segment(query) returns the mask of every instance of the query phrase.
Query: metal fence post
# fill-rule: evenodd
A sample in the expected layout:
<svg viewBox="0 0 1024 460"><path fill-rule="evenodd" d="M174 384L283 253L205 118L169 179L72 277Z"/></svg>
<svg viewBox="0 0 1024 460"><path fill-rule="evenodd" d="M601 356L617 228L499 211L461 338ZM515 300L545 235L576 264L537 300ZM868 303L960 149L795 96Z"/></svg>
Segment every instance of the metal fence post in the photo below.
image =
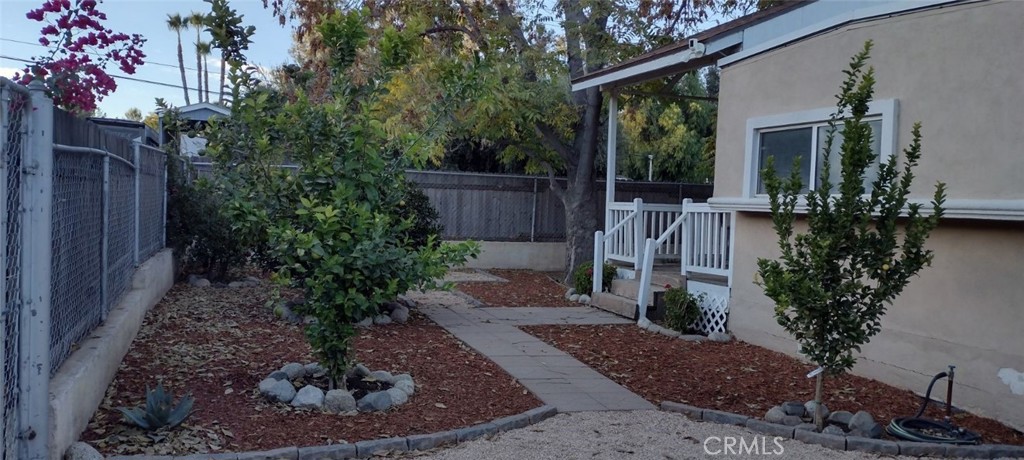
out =
<svg viewBox="0 0 1024 460"><path fill-rule="evenodd" d="M537 219L538 190L538 180L535 178L533 181L533 195L531 217L531 232L530 241L534 243L535 238Z"/></svg>
<svg viewBox="0 0 1024 460"><path fill-rule="evenodd" d="M167 183L168 185L168 178L169 156L165 151L163 159L162 189L163 193L162 208L161 244L160 249L166 247L166 239L168 192Z"/></svg>
<svg viewBox="0 0 1024 460"><path fill-rule="evenodd" d="M24 159L22 261L22 288L23 310L20 316L20 379L19 436L20 440L19 459L48 460L49 420L50 331L52 240L53 158L53 104L44 92L46 87L37 79L29 85L32 103L28 148Z"/></svg>
<svg viewBox="0 0 1024 460"><path fill-rule="evenodd" d="M101 321L105 321L107 313L109 291L108 287L109 257L108 253L109 245L110 211L110 160L109 155L103 156L102 193L103 198L102 213L101 264L102 269L100 290L101 296Z"/></svg>
<svg viewBox="0 0 1024 460"><path fill-rule="evenodd" d="M141 177L141 160L140 143L133 143L133 161L135 166L134 173L134 209L135 213L134 232L133 257L133 261L136 268L140 263L140 239L141 217L140 187Z"/></svg>

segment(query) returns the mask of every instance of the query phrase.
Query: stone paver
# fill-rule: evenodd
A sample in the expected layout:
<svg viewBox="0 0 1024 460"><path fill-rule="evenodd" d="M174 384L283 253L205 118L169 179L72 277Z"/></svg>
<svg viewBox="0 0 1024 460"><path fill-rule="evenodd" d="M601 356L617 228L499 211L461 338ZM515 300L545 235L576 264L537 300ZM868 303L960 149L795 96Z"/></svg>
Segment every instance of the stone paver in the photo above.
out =
<svg viewBox="0 0 1024 460"><path fill-rule="evenodd" d="M518 326L556 324L631 324L630 320L589 307L543 308L518 308L474 307L468 301L458 302L455 296L448 295L435 298L429 292L411 296L420 303L420 310L465 343L496 363L547 404L553 405L561 412L622 410L646 410L655 409L652 404L602 375L569 355L518 329Z"/></svg>

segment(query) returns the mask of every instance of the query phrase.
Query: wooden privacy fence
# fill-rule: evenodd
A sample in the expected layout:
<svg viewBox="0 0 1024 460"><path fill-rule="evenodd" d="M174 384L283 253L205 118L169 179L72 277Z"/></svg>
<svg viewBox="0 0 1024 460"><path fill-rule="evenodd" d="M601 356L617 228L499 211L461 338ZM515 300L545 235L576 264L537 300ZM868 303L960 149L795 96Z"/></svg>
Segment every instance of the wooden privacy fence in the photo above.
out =
<svg viewBox="0 0 1024 460"><path fill-rule="evenodd" d="M407 171L406 177L420 186L440 215L440 221L444 228L442 237L453 240L470 239L485 241L525 241L552 242L565 240L565 216L562 202L550 188L548 177L484 174L438 171ZM629 201L641 197L645 203L661 203L681 206L684 197L703 203L712 193L712 185L618 181L616 185L616 201ZM597 218L600 225L605 212L605 181L599 181L596 185ZM558 179L560 185L565 186L565 179Z"/></svg>

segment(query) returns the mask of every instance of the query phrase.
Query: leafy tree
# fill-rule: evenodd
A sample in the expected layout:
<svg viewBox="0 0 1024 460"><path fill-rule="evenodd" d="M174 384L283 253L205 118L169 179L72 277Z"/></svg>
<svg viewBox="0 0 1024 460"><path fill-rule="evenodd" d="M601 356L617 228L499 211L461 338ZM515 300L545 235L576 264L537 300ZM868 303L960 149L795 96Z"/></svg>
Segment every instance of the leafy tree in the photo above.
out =
<svg viewBox="0 0 1024 460"><path fill-rule="evenodd" d="M245 52L251 42L251 38L255 31L255 27L243 25L244 15L239 14L229 6L227 0L203 0L209 3L211 11L206 18L206 26L212 37L211 45L221 51L220 87L218 103L224 104L226 100L224 92L226 87L225 80L227 74L225 66L230 65L233 72L237 72L246 62Z"/></svg>
<svg viewBox="0 0 1024 460"><path fill-rule="evenodd" d="M471 138L503 146L502 157L528 162L528 171L548 173L550 186L564 204L567 226L567 280L579 264L590 259L594 232L597 227L595 161L603 147L604 97L598 88L571 93L568 80L599 69L676 37L714 12L729 14L755 1L695 2L608 0L587 1L577 0L511 2L504 0L473 2L459 0L452 2L364 1L372 29L368 38L373 49L384 50L381 42L398 38L415 39L402 73L389 81L387 95L377 102L392 149L411 155L419 164L440 163L450 139ZM310 30L335 3L321 0L267 0L282 19L290 15L299 21L299 30ZM311 40L304 65L314 70L323 65L320 51ZM357 55L355 71L372 65L379 55ZM569 177L565 187L552 179L561 173ZM325 40L321 50L332 49Z"/></svg>
<svg viewBox="0 0 1024 460"><path fill-rule="evenodd" d="M814 417L819 430L823 427L821 405L824 374L842 374L852 368L856 360L854 354L881 329L881 317L914 275L931 262L934 253L924 248L925 241L942 217L946 186L940 181L936 186L929 216L922 215L922 205L907 202L921 152L920 122L914 125L911 143L903 152L903 170L899 170L895 154L881 165L876 178L866 177L866 170L878 157L872 150L872 130L864 120L873 95L875 80L873 67L864 68L872 46L868 41L862 50L853 57L838 96L837 110L831 118L819 186L805 195L807 232L795 234L796 209L802 185L798 166L787 180L776 176L771 157L762 173L769 197L773 222L781 252L780 259L758 259L758 274L766 295L776 303L775 314L778 323L798 341L801 353L822 368L816 380L815 400L819 408ZM841 181L833 185L829 178L830 165L837 128L843 127L840 147ZM871 180L869 189L865 189L865 179Z"/></svg>
<svg viewBox="0 0 1024 460"><path fill-rule="evenodd" d="M191 104L186 78L182 44L181 39L181 32L189 27L186 19L179 14L168 14L166 22L168 29L175 32L177 36L177 55L182 86L186 105Z"/></svg>
<svg viewBox="0 0 1024 460"><path fill-rule="evenodd" d="M141 112L137 107L132 107L125 112L124 117L129 120L134 121L142 121L143 119Z"/></svg>
<svg viewBox="0 0 1024 460"><path fill-rule="evenodd" d="M155 131L157 131L160 129L160 125L159 116L154 112L150 112L141 120L146 126Z"/></svg>
<svg viewBox="0 0 1024 460"><path fill-rule="evenodd" d="M39 44L48 47L52 45L49 54L32 57L32 63L13 76L15 80L25 85L35 79L41 80L46 87L47 93L59 107L83 115L95 111L98 102L117 88L116 82L106 71L107 65L116 64L123 73L133 74L138 67L143 65L145 55L142 50L145 40L141 35L116 32L104 26L107 15L98 9L98 0L82 0L72 3L67 0L45 0L41 6L26 13L27 18L44 24L40 31Z"/></svg>
<svg viewBox="0 0 1024 460"><path fill-rule="evenodd" d="M451 264L462 263L477 251L473 244L446 245L437 240L436 214L431 214L426 197L410 188L402 175L408 160L387 150L383 128L371 108L388 76L388 68L377 69L365 79L354 82L346 73L366 43L363 17L356 14L336 14L324 18L319 32L332 43L331 62L333 73L330 98L315 104L301 91L289 99L275 88L237 77L230 119L214 121L208 133L207 153L215 159L225 180L218 189L228 196L225 208L232 221L233 235L255 250L258 260L275 269L278 280L304 290L306 302L299 309L317 319L306 327L306 337L335 382L340 382L355 357L349 341L354 334L353 323L379 313L379 305L414 287L432 286ZM387 43L384 62L399 62L411 44L401 40ZM286 156L300 167L294 171L271 167Z"/></svg>

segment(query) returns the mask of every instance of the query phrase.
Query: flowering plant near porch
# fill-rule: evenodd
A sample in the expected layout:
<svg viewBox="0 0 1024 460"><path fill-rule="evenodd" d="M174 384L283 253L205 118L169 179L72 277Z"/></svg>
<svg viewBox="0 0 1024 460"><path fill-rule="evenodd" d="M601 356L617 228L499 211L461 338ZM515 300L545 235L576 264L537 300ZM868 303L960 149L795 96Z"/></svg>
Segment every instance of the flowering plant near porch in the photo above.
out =
<svg viewBox="0 0 1024 460"><path fill-rule="evenodd" d="M758 259L758 282L774 303L777 322L800 343L800 352L823 369L817 375L815 398L818 409L814 420L820 431L823 426L821 403L824 374L840 374L852 368L856 361L854 353L881 329L881 317L914 275L932 260L933 252L924 248L924 242L942 217L946 186L940 181L936 186L929 216L922 215L921 204L907 202L916 167L921 155L920 122L913 126L911 144L903 151L904 161L902 172L898 168L896 154L883 163L869 190L864 187L866 170L878 157L872 150L872 129L864 120L873 94L875 80L873 68L865 67L872 45L870 41L852 59L839 95L836 113L831 117L819 187L805 194L807 232L795 234L796 209L802 185L798 166L787 180L776 176L771 157L762 173L770 201L772 219L781 252L780 259ZM843 127L840 150L841 180L837 185L829 182L829 157L839 124Z"/></svg>

